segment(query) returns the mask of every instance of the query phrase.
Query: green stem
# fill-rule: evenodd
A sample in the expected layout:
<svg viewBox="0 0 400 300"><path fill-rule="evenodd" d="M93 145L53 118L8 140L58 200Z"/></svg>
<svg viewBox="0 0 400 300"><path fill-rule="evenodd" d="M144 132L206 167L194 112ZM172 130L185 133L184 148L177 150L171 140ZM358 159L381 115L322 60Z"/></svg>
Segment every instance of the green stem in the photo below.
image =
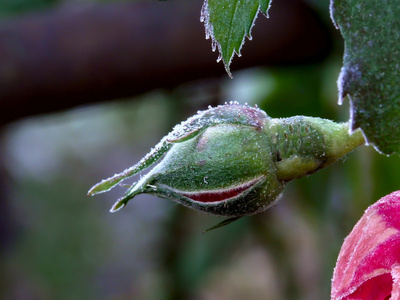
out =
<svg viewBox="0 0 400 300"><path fill-rule="evenodd" d="M325 133L331 137L327 141L331 144L326 148L328 149L327 154L329 158L323 165L323 167L329 165L339 159L359 146L364 145L365 143L365 139L363 134L361 130L359 129L349 134L349 123L340 123Z"/></svg>

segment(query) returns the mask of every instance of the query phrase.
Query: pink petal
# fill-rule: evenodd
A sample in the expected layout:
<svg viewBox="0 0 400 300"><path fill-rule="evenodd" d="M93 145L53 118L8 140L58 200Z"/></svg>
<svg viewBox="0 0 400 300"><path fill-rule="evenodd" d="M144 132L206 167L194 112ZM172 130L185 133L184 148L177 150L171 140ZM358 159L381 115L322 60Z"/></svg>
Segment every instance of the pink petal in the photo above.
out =
<svg viewBox="0 0 400 300"><path fill-rule="evenodd" d="M395 192L384 197L368 208L362 217L345 240L342 246L334 272L332 281L331 300L349 300L353 299L362 300L366 299L381 300L389 299L393 289L392 299L400 299L400 297L393 295L400 293L399 282L400 284L400 269L394 267L400 262L400 192Z"/></svg>

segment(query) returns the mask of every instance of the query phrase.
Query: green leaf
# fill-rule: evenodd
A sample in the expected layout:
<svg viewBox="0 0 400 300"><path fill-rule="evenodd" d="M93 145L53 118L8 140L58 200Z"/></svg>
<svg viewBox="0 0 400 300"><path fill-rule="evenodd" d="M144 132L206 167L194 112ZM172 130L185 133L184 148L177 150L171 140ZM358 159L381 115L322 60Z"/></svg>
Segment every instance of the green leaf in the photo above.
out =
<svg viewBox="0 0 400 300"><path fill-rule="evenodd" d="M331 14L337 27L341 30L345 43L345 50L342 70L338 80L339 96L339 104L347 94L350 98L351 130L361 128L370 144L374 145L377 150L386 154L400 153L400 29L400 6L398 0L331 0Z"/></svg>
<svg viewBox="0 0 400 300"><path fill-rule="evenodd" d="M246 36L251 39L250 33L257 15L260 9L266 16L272 0L205 0L202 8L201 21L205 23L206 33L206 39L211 38L213 52L218 48L219 52L219 57L217 61L223 60L227 73L231 76L230 69L230 64L235 52L240 57L240 51Z"/></svg>

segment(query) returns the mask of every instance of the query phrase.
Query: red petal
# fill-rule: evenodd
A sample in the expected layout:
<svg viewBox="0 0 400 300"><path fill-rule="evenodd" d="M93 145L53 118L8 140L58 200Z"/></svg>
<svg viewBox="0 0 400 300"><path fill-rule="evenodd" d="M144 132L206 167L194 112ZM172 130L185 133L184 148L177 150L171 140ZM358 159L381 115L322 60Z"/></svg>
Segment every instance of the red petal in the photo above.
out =
<svg viewBox="0 0 400 300"><path fill-rule="evenodd" d="M366 281L360 286L356 290L355 292L348 296L341 299L346 300L382 300L389 299L391 294L392 286L392 278L390 273L372 278Z"/></svg>
<svg viewBox="0 0 400 300"><path fill-rule="evenodd" d="M235 197L244 192L253 186L261 180L261 178L256 178L256 179L249 181L237 186L230 188L226 189L212 190L208 191L188 192L179 191L180 194L195 201L206 203L211 202L218 202L226 200Z"/></svg>
<svg viewBox="0 0 400 300"><path fill-rule="evenodd" d="M390 274L394 266L400 261L400 192L395 192L383 198L370 207L355 226L350 234L345 240L339 255L332 282L331 299L356 299L360 300L369 299L375 299L379 300L389 299L392 288L392 277Z"/></svg>

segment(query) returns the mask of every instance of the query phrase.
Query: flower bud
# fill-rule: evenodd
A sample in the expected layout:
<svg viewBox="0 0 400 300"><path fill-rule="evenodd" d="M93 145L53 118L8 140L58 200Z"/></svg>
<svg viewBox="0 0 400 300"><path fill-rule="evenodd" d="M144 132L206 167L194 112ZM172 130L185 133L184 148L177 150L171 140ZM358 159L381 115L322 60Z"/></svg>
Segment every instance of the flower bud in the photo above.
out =
<svg viewBox="0 0 400 300"><path fill-rule="evenodd" d="M273 119L260 109L232 102L199 113L176 127L170 134L163 138L157 146L136 165L96 185L89 191L90 195L108 191L123 180L136 174L151 166L154 166L147 174L129 188L123 197L118 200L110 211L115 211L125 206L128 201L138 194L145 193L173 200L190 207L218 215L233 216L243 216L263 211L276 202L288 181L310 174L332 163L364 141L360 132L352 135L348 135L348 125L317 118L297 117L282 119Z"/></svg>

